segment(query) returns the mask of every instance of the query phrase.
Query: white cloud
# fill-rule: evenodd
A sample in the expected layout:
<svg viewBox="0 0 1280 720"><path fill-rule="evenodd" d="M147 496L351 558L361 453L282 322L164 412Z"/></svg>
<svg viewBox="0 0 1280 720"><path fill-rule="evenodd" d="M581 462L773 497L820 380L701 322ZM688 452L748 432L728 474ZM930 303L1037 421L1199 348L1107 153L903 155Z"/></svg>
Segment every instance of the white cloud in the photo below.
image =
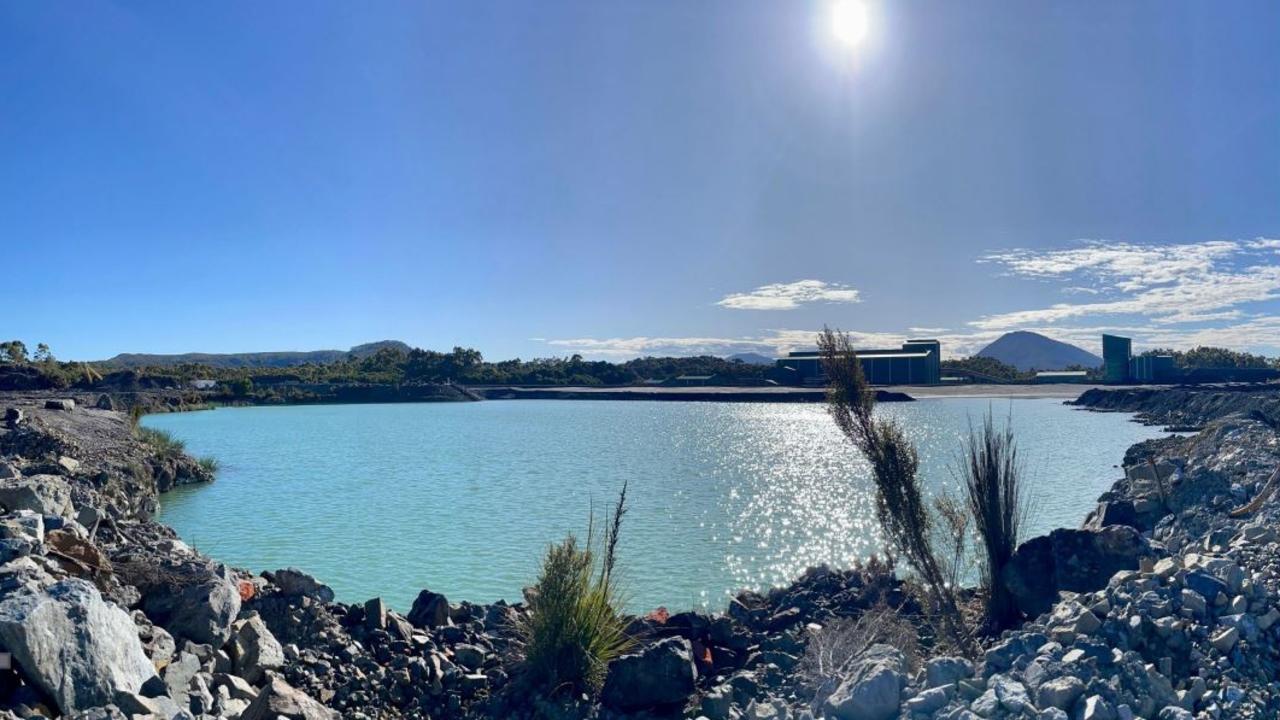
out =
<svg viewBox="0 0 1280 720"><path fill-rule="evenodd" d="M744 310L789 310L798 308L802 304L818 302L837 303L856 303L861 301L859 291L847 285L810 279L786 283L778 283L761 286L747 293L736 293L727 295L715 304L726 308Z"/></svg>
<svg viewBox="0 0 1280 720"><path fill-rule="evenodd" d="M1103 298L1084 303L1057 303L1048 307L989 315L969 324L983 330L1017 329L1029 324L1051 323L1092 316L1135 316L1160 325L1199 323L1227 320L1242 316L1239 306L1280 298L1280 265L1274 264L1280 251L1280 241L1260 238L1247 241L1213 241L1189 244L1143 245L1089 241L1075 249L1041 251L1021 249L989 255L981 261L1003 265L1011 275L1050 280L1089 281L1089 288L1079 284L1068 287L1068 291L1085 291Z"/></svg>

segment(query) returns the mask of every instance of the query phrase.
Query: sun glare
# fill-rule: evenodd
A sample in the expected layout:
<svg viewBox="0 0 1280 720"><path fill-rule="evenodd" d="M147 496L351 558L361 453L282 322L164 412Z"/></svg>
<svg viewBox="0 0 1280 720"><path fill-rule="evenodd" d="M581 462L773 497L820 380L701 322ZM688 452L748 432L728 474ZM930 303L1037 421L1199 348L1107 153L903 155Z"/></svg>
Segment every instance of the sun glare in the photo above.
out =
<svg viewBox="0 0 1280 720"><path fill-rule="evenodd" d="M862 44L869 32L869 15L866 3L861 0L834 0L831 7L831 29L836 39L848 47L856 47Z"/></svg>

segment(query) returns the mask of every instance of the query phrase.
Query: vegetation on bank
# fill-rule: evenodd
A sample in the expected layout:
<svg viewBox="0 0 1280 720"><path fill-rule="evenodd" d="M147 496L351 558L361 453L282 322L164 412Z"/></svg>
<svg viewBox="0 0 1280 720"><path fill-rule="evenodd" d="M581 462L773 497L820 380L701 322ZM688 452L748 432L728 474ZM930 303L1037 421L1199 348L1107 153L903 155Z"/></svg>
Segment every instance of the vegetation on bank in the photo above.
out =
<svg viewBox="0 0 1280 720"><path fill-rule="evenodd" d="M160 429L137 426L135 431L139 439L154 450L160 457L168 459L177 457L185 451L185 443L167 431Z"/></svg>
<svg viewBox="0 0 1280 720"><path fill-rule="evenodd" d="M679 357L643 357L622 362L592 361L575 354L568 357L487 361L477 349L457 347L445 352L413 348L398 342L371 343L348 352L324 351L309 353L256 353L255 358L316 357L322 361L290 365L240 365L226 359L240 356L189 355L204 361L149 365L142 364L158 356L124 356L130 362L59 362L49 347L41 342L33 352L20 340L0 342L0 389L76 388L98 390L127 390L189 388L195 381L213 381L223 400L260 399L276 387L315 385L401 385L449 383L467 385L621 386L666 381L682 376L714 376L717 383L750 385L764 382L770 366L711 356ZM1179 368L1221 367L1244 368L1280 367L1280 360L1221 348L1201 347L1186 351L1154 350L1142 354L1171 354ZM1024 372L993 358L975 356L942 361L943 376L961 376L976 382L1031 382L1035 371ZM1089 372L1091 380L1101 381L1100 368L1072 367Z"/></svg>
<svg viewBox="0 0 1280 720"><path fill-rule="evenodd" d="M283 367L223 367L198 363L118 368L106 363L63 363L51 358L35 361L28 357L24 345L11 353L0 343L0 368L22 369L43 387L109 389L114 385L128 384L146 389L189 386L193 381L212 380L231 398L253 396L272 386L295 384L414 384L453 383L465 385L628 385L650 380L665 380L684 375L713 375L727 382L761 382L767 367L712 356L639 358L620 363L584 360L579 354L565 358L515 359L488 363L476 349L457 347L448 352L387 346L365 356L350 355L334 361Z"/></svg>
<svg viewBox="0 0 1280 720"><path fill-rule="evenodd" d="M971 432L957 473L962 480L963 501L942 494L929 504L918 473L919 465L916 449L897 422L874 415L875 396L868 386L849 335L825 328L818 339L823 366L828 378L828 410L839 430L870 463L875 490L876 515L890 552L911 570L921 605L937 636L965 655L975 656L977 635L995 633L1017 622L1017 611L1001 579L1021 538L1029 507L1011 423L998 431L989 412L980 430ZM982 613L976 626L963 611L959 580L971 532L982 549L975 558L980 568Z"/></svg>
<svg viewBox="0 0 1280 720"><path fill-rule="evenodd" d="M533 687L551 694L562 692L595 696L602 690L610 661L630 650L634 642L626 632L627 622L620 610L622 604L615 576L617 543L626 506L626 488L625 483L604 530L598 537L594 531L594 519L585 544L580 545L573 534L549 548L542 563L539 576L528 597L528 613L521 615L516 625L523 679Z"/></svg>

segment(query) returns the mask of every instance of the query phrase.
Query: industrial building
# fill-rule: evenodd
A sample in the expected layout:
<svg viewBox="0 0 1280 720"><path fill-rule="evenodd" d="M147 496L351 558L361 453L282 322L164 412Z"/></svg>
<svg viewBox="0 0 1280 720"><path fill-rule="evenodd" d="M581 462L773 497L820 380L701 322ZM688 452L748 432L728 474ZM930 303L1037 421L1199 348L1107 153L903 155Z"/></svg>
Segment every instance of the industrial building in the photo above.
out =
<svg viewBox="0 0 1280 720"><path fill-rule="evenodd" d="M930 339L918 340L909 340L897 349L855 350L867 382L874 385L914 385L937 384L941 381L940 341ZM827 379L822 368L820 352L815 351L790 352L788 357L777 360L775 366L769 373L769 378L780 384L793 385L823 385Z"/></svg>
<svg viewBox="0 0 1280 720"><path fill-rule="evenodd" d="M1128 381L1130 360L1132 356L1132 342L1130 338L1103 334L1102 339L1104 366L1103 380L1107 383L1123 383Z"/></svg>
<svg viewBox="0 0 1280 720"><path fill-rule="evenodd" d="M1130 383L1154 384L1175 383L1265 382L1280 378L1280 371L1269 368L1240 368L1232 367L1210 368L1179 368L1171 355L1132 355L1132 342L1130 338L1104 334L1102 338L1104 365L1104 382L1113 384Z"/></svg>

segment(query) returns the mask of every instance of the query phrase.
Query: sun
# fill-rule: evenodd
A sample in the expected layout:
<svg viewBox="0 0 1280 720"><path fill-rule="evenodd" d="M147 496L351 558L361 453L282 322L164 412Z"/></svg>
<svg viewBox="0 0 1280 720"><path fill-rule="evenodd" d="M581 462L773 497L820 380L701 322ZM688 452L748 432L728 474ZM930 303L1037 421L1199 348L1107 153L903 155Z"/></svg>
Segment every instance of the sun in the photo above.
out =
<svg viewBox="0 0 1280 720"><path fill-rule="evenodd" d="M831 30L837 40L848 47L857 47L863 43L869 33L869 15L866 3L862 0L833 0L831 7Z"/></svg>

